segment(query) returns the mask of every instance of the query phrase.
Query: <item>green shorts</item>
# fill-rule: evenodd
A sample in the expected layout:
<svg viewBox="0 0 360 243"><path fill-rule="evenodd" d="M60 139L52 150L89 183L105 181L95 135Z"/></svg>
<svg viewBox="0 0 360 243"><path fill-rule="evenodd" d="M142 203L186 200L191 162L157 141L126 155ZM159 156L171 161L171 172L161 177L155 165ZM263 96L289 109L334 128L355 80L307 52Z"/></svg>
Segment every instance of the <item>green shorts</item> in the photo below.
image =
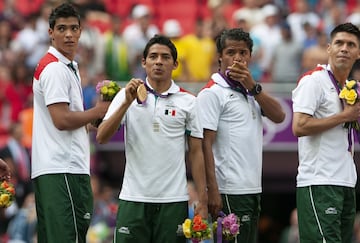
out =
<svg viewBox="0 0 360 243"><path fill-rule="evenodd" d="M114 234L114 243L151 243L155 242L160 243L186 243L185 235L177 234L178 225L182 225L187 217L188 211L188 202L164 203L145 203L120 200L118 209L116 226Z"/></svg>
<svg viewBox="0 0 360 243"><path fill-rule="evenodd" d="M52 174L40 176L34 179L34 187L36 206L38 221L38 243L65 243L86 243L86 234L91 220L91 216L93 212L93 196L91 188L90 179L89 175L65 174Z"/></svg>
<svg viewBox="0 0 360 243"><path fill-rule="evenodd" d="M256 243L257 241L258 223L261 209L260 202L261 198L260 194L235 195L222 194L223 212L227 215L230 213L235 213L240 219L240 232L237 238L237 242ZM216 237L214 237L214 242L216 242ZM228 241L231 242L236 242L234 241Z"/></svg>
<svg viewBox="0 0 360 243"><path fill-rule="evenodd" d="M326 243L349 243L352 239L353 227L356 211L356 198L355 189L353 188L339 186L317 185L318 186L298 187L296 194L300 240L303 243L323 243L325 238Z"/></svg>

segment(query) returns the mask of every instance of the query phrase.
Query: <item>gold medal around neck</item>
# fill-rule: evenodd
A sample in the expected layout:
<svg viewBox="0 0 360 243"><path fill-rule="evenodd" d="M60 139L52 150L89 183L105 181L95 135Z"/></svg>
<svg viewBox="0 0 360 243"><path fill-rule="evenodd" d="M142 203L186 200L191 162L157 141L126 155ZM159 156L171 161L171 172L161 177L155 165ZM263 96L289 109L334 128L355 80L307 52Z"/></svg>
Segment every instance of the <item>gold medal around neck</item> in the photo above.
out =
<svg viewBox="0 0 360 243"><path fill-rule="evenodd" d="M145 101L147 97L147 90L144 84L142 84L138 86L137 91L137 97L138 101L142 102L141 103L145 102Z"/></svg>

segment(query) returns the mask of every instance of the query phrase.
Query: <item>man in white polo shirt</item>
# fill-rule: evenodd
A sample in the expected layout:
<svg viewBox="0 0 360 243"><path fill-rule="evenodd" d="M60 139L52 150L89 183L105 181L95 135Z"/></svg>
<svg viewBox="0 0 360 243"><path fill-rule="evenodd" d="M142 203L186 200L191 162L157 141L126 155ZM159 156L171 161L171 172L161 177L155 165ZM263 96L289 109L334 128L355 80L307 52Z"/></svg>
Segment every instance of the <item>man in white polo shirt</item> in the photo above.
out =
<svg viewBox="0 0 360 243"><path fill-rule="evenodd" d="M80 17L77 11L69 4L65 3L54 9L49 16L49 36L51 40L51 46L46 54L40 61L34 73L33 85L34 101L33 133L32 148L32 172L31 176L34 182L34 189L36 202L38 239L39 243L50 242L55 243L74 242L85 243L87 230L89 226L93 209L93 200L90 179L90 159L89 138L86 126L92 121L101 118L105 115L109 102L98 102L94 108L84 111L81 83L77 63L73 61L76 53L78 42L81 32Z"/></svg>
<svg viewBox="0 0 360 243"><path fill-rule="evenodd" d="M132 243L185 242L185 237L176 233L178 225L182 224L188 215L188 196L186 175L185 154L187 145L193 179L199 194L199 202L194 212L207 219L207 201L205 172L201 142L202 132L196 110L196 97L176 85L172 79L172 72L177 66L177 51L174 45L167 37L156 35L147 43L143 53L142 65L147 74L146 80L132 79L116 96L112 102L106 115L98 130L97 141L101 143L107 142L123 123L125 127L125 145L126 165L123 183L119 197L119 203L115 236L115 243ZM136 91L142 87L147 89L147 100L139 99Z"/></svg>
<svg viewBox="0 0 360 243"><path fill-rule="evenodd" d="M211 79L198 95L198 103L202 125L204 129L203 147L206 167L209 202L209 210L215 220L219 215L220 210L226 214L235 213L241 221L240 232L237 238L237 242L256 243L257 228L260 212L260 197L262 190L262 145L263 137L262 114L277 123L281 123L286 116L277 100L261 89L261 85L254 80L248 66L251 60L253 42L248 32L237 28L223 31L216 41L218 56L219 72L212 74Z"/></svg>
<svg viewBox="0 0 360 243"><path fill-rule="evenodd" d="M348 81L349 74L356 60L360 58L360 29L351 23L337 25L331 32L328 47L328 64L319 65L313 70L309 71L302 76L292 93L293 107L293 132L298 139L299 164L298 168L296 193L300 241L306 243L321 242L328 242L347 243L352 241L353 227L356 211L356 193L355 188L357 177L356 167L354 161L354 131L343 126L348 122L357 121L360 116L360 104L358 100L354 105L349 105L339 98L339 93Z"/></svg>

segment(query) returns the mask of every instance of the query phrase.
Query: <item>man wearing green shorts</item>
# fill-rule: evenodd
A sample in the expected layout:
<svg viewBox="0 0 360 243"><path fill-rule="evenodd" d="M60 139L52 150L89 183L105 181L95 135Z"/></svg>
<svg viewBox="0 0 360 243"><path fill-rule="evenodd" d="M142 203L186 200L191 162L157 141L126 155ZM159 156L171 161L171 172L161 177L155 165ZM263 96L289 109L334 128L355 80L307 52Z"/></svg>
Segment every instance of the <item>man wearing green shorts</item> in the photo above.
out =
<svg viewBox="0 0 360 243"><path fill-rule="evenodd" d="M222 210L225 214L234 213L240 218L240 232L236 237L235 242L257 243L258 222L260 213L260 201L262 189L262 155L263 133L263 115L275 123L283 122L285 115L280 104L276 99L261 89L261 85L255 81L248 66L251 61L253 46L253 41L249 33L238 28L223 31L217 38L216 43L218 56L219 72L212 74L210 80L198 94L197 102L201 123L204 130L203 148L205 160L209 202L209 211L215 220Z"/></svg>
<svg viewBox="0 0 360 243"><path fill-rule="evenodd" d="M346 101L339 99L339 94L346 83L353 65L360 56L360 30L349 22L335 27L331 33L328 48L329 59L327 65L319 65L313 70L303 75L292 93L293 107L293 134L298 137L298 144L299 162L297 180L297 205L300 239L300 243L351 243L356 207L355 189L357 174L353 158L354 152L354 130L345 125L360 118L360 101L350 106Z"/></svg>
<svg viewBox="0 0 360 243"><path fill-rule="evenodd" d="M119 197L119 203L115 236L115 242L120 243L185 243L185 236L177 233L178 225L182 224L187 217L189 196L187 189L186 166L185 161L186 147L191 167L192 176L199 195L199 201L194 212L206 219L208 215L205 170L201 143L202 139L202 130L198 120L195 103L196 99L194 95L181 88L171 79L173 70L178 66L177 51L174 45L167 37L156 35L147 44L143 53L142 65L145 69L147 74L146 81L134 78L129 81L125 88L121 89L112 102L108 111L98 129L97 141L101 143L107 142L119 128L120 124L124 124L125 130L125 145L126 165L123 183ZM146 89L147 97L138 94L137 90Z"/></svg>
<svg viewBox="0 0 360 243"><path fill-rule="evenodd" d="M81 32L79 13L70 4L66 3L54 8L49 17L49 34L51 45L48 51L40 61L34 73L33 83L34 105L32 148L32 178L34 182L34 187L38 225L38 243L85 243L87 230L89 226L93 209L93 201L90 180L90 144L86 125L92 121L103 117L108 107L108 102L98 102L94 108L84 111L81 87L81 81L77 64L74 59Z"/></svg>

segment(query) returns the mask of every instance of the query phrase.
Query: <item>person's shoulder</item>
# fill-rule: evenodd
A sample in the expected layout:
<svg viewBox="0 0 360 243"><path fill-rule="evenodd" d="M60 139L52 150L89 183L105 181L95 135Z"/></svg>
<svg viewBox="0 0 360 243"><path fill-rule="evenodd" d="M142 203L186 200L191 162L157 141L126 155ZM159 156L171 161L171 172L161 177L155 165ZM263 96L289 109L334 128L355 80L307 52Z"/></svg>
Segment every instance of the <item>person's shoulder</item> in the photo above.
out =
<svg viewBox="0 0 360 243"><path fill-rule="evenodd" d="M200 92L203 92L201 91L212 89L216 87L218 85L216 85L217 83L212 79L210 80L201 88Z"/></svg>
<svg viewBox="0 0 360 243"><path fill-rule="evenodd" d="M40 76L43 71L50 63L59 62L59 59L54 55L48 52L39 62L36 68L35 67L34 77L38 80Z"/></svg>
<svg viewBox="0 0 360 243"><path fill-rule="evenodd" d="M313 78L319 76L317 75L322 75L327 72L327 71L326 67L322 65L319 65L313 69L308 71L303 74L302 75L299 80L299 81L305 78Z"/></svg>
<svg viewBox="0 0 360 243"><path fill-rule="evenodd" d="M215 81L211 79L201 88L197 96L198 98L203 99L203 97L222 97L225 93L226 95L226 88L220 85Z"/></svg>

